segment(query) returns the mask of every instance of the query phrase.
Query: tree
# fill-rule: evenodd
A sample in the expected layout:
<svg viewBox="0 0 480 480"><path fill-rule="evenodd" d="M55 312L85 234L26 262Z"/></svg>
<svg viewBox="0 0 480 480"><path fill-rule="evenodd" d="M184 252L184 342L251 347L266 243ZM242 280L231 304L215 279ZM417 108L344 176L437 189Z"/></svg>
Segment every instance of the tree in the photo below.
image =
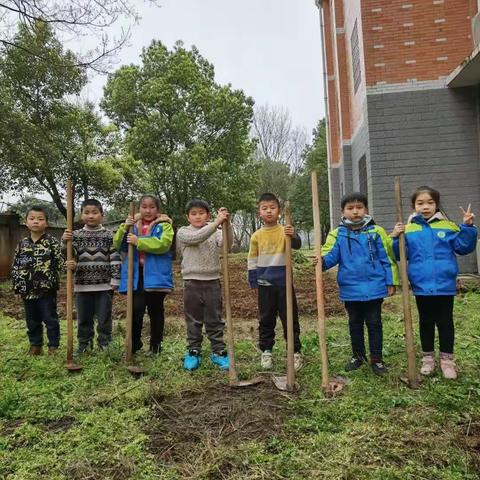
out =
<svg viewBox="0 0 480 480"><path fill-rule="evenodd" d="M96 0L3 0L0 5L0 44L19 49L33 60L40 59L54 67L60 67L64 69L81 66L103 72L108 68L113 56L125 45L130 36L130 25L122 29L119 38L109 38L106 32L108 28L120 21L132 23L138 21L138 14L135 8L136 2L127 0L104 0L100 2ZM97 40L99 46L89 51L81 58L75 56L62 58L60 62L58 58L51 58L19 42L15 35L10 34L19 23L27 30L34 31L38 22L46 24L56 33L66 33L71 38L79 38L88 36ZM149 3L156 4L156 0L149 0Z"/></svg>
<svg viewBox="0 0 480 480"><path fill-rule="evenodd" d="M172 50L168 50L161 42L155 41L142 52L142 64L122 67L112 74L106 86L102 106L111 119L125 134L127 152L143 165L137 173L148 179L149 190L158 196L164 209L178 221L183 221L185 203L192 198L201 196L217 207L226 206L232 210L250 207L253 201L256 178L256 168L252 158L254 143L249 138L253 101L240 90L233 90L230 85L220 86L214 81L214 68L194 47L187 51L179 41Z"/></svg>
<svg viewBox="0 0 480 480"><path fill-rule="evenodd" d="M304 167L297 177L294 183L291 194L293 209L292 214L293 220L297 228L306 232L310 232L313 228L311 185L311 172L316 170L318 184L322 235L324 238L330 227L329 210L327 150L325 120L321 119L313 132L313 141L311 145L308 145L304 152Z"/></svg>
<svg viewBox="0 0 480 480"><path fill-rule="evenodd" d="M65 69L59 66L65 61L76 63L72 52L65 50L48 24L37 22L32 31L21 25L14 41L20 48L9 46L5 47L0 58L2 65L0 72L0 157L4 172L10 182L10 189L19 192L27 190L33 193L47 192L62 214L67 215L63 202L66 179L71 178L75 183L77 196L104 195L117 191L122 181L122 172L119 166L118 132L110 126L104 125L92 105L74 105L69 99L79 94L86 82L85 68L76 67ZM25 50L39 52L33 58Z"/></svg>
<svg viewBox="0 0 480 480"><path fill-rule="evenodd" d="M15 204L11 205L10 210L18 214L22 220L24 219L28 210L31 206L40 206L44 208L47 214L49 223L51 225L66 226L65 218L61 214L56 206L53 202L50 202L30 196L25 196L19 201Z"/></svg>

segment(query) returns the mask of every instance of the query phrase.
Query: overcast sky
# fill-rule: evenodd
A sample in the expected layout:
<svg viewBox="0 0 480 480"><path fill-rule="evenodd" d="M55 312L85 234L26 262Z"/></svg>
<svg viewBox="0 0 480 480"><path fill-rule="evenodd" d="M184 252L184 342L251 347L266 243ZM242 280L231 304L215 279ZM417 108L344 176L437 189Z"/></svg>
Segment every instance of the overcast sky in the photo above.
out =
<svg viewBox="0 0 480 480"><path fill-rule="evenodd" d="M159 0L161 8L151 6L138 0L138 9L142 19L133 29L130 46L121 51L118 59L120 64L138 63L142 48L149 45L153 39L160 40L170 48L178 40L182 40L187 48L195 44L202 55L215 65L217 81L222 84L229 83L253 97L257 104L267 104L285 106L290 112L295 125L304 126L310 131L324 115L321 50L318 10L313 0ZM101 96L105 77L96 77L86 91L86 97L97 102Z"/></svg>

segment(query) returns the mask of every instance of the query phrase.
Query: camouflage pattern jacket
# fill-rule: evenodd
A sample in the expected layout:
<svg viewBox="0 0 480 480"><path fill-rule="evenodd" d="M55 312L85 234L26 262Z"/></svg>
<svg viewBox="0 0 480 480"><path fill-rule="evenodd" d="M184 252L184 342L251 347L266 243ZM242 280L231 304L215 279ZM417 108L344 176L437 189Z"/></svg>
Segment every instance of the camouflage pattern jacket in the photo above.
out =
<svg viewBox="0 0 480 480"><path fill-rule="evenodd" d="M20 241L15 250L12 274L12 279L14 292L21 295L25 299L38 299L49 293L55 292L59 286L59 277L64 265L64 259L59 241L54 237L48 234L44 234L41 238L34 242L30 236L26 237Z"/></svg>

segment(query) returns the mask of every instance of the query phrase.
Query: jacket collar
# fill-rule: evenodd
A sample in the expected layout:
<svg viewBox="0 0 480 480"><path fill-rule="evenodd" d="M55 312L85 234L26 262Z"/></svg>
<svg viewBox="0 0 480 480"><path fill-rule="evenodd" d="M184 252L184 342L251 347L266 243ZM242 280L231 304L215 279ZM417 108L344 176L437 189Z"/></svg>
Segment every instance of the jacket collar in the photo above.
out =
<svg viewBox="0 0 480 480"><path fill-rule="evenodd" d="M441 213L443 212L438 211L431 217L427 220L420 214L414 213L410 216L407 223L428 224L438 221L442 220L446 220L445 216Z"/></svg>

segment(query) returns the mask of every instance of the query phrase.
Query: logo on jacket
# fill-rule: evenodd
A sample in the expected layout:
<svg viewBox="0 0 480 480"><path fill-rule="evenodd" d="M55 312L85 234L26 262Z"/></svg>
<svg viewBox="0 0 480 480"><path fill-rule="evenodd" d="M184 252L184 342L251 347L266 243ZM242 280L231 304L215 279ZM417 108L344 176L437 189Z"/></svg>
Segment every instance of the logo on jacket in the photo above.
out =
<svg viewBox="0 0 480 480"><path fill-rule="evenodd" d="M439 231L437 234L438 237L443 239L444 237L445 239L446 233L443 231Z"/></svg>

